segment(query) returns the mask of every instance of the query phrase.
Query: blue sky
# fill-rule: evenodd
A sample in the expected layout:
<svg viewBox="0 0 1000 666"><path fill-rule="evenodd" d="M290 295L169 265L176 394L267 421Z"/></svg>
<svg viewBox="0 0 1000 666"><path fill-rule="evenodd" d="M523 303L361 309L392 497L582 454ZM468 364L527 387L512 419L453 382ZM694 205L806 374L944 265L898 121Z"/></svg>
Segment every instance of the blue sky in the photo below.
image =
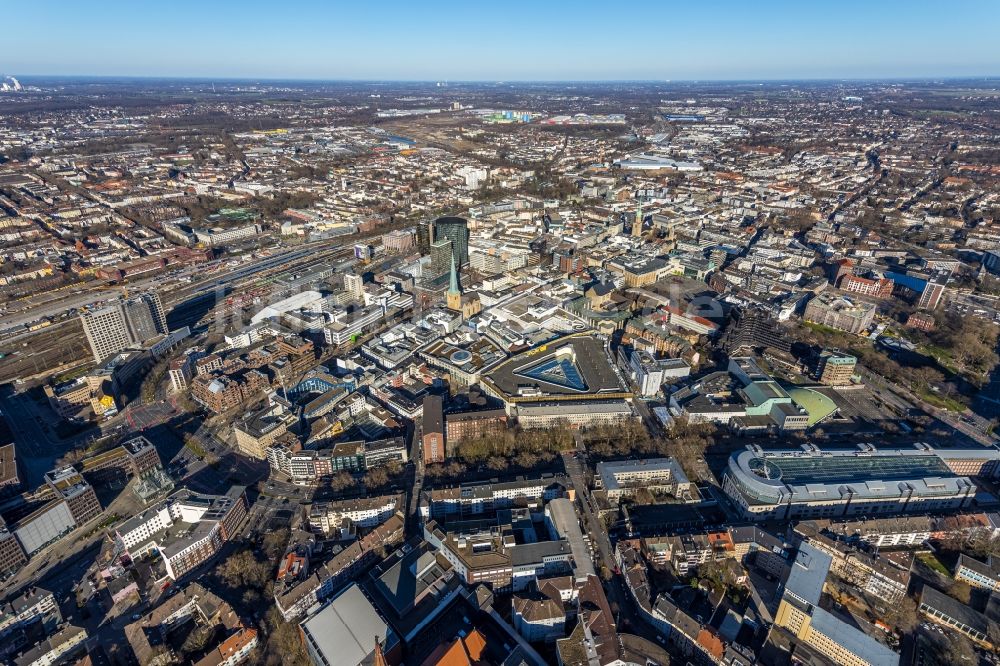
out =
<svg viewBox="0 0 1000 666"><path fill-rule="evenodd" d="M358 1L154 0L16 0L2 3L4 25L0 72L27 77L44 74L338 79L494 80L727 79L928 77L1000 75L1000 1L849 0L633 1L427 1L363 0Z"/></svg>

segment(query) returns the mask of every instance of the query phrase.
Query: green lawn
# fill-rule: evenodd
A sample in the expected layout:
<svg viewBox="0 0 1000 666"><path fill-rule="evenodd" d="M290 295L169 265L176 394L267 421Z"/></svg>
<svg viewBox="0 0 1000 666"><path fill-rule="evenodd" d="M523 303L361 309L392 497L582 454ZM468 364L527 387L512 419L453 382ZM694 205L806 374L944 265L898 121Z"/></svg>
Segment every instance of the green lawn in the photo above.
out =
<svg viewBox="0 0 1000 666"><path fill-rule="evenodd" d="M829 334L845 334L844 331L818 323L803 321L803 324L807 327L817 332Z"/></svg>
<svg viewBox="0 0 1000 666"><path fill-rule="evenodd" d="M188 438L184 445L187 448L196 456L203 459L207 454L203 447L202 447L192 438Z"/></svg>
<svg viewBox="0 0 1000 666"><path fill-rule="evenodd" d="M919 395L925 401L936 407L950 411L959 413L963 413L968 408L964 404L951 398L928 391L922 391Z"/></svg>
<svg viewBox="0 0 1000 666"><path fill-rule="evenodd" d="M953 374L957 375L961 374L954 362L951 352L944 348L935 345L927 344L918 348L918 351L934 359L944 368Z"/></svg>
<svg viewBox="0 0 1000 666"><path fill-rule="evenodd" d="M74 380L87 374L91 368L89 364L84 364L67 371L57 376L55 380L57 384Z"/></svg>
<svg viewBox="0 0 1000 666"><path fill-rule="evenodd" d="M932 344L926 344L922 346L921 351L928 355L938 358L951 359L951 352L945 348Z"/></svg>
<svg viewBox="0 0 1000 666"><path fill-rule="evenodd" d="M951 575L949 571L934 554L929 552L927 553L920 553L916 555L918 559L930 568L945 576L950 576Z"/></svg>

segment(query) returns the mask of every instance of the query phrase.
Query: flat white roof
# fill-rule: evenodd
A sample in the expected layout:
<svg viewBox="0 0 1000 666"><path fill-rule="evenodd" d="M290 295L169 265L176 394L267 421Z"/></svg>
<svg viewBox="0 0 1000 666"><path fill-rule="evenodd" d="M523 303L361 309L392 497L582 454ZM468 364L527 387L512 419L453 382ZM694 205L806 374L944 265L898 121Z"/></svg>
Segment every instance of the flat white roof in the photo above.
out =
<svg viewBox="0 0 1000 666"><path fill-rule="evenodd" d="M387 636L391 631L356 584L349 588L301 625L310 640L323 655L330 666L355 666L364 662L374 650L376 637L385 645Z"/></svg>
<svg viewBox="0 0 1000 666"><path fill-rule="evenodd" d="M251 324L255 324L271 317L277 317L284 313L313 306L323 299L322 293L312 290L308 290L293 295L265 307L251 318Z"/></svg>

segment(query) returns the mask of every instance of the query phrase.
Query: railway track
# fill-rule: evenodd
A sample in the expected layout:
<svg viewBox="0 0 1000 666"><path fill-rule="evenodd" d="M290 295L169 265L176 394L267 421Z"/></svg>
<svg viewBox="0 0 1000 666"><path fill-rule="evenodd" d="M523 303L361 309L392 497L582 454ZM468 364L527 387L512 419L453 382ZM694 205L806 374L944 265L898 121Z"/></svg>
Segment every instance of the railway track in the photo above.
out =
<svg viewBox="0 0 1000 666"><path fill-rule="evenodd" d="M353 243L374 237L405 225L397 223L382 227L378 231L319 243L265 258L252 264L245 265L163 293L168 319L172 327L193 326L213 315L219 303L204 304L204 299L217 299L242 294L251 289L264 287L277 281L283 274L308 271L326 262L346 259L352 256ZM77 317L73 316L53 322L45 328L12 336L0 343L0 350L7 353L0 361L0 383L21 379L27 381L42 379L51 374L63 372L90 362L90 353ZM338 243L327 247L321 247L325 243Z"/></svg>

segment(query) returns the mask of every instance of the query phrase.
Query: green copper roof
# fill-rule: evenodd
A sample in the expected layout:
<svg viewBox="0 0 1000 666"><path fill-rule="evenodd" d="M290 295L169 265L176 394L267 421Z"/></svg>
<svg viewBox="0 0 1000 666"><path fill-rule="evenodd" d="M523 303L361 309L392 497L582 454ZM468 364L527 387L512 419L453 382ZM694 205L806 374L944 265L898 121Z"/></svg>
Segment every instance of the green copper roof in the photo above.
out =
<svg viewBox="0 0 1000 666"><path fill-rule="evenodd" d="M454 254L452 253L451 262L450 279L448 294L456 294L460 293L460 289Z"/></svg>
<svg viewBox="0 0 1000 666"><path fill-rule="evenodd" d="M802 387L796 387L786 390L794 403L805 409L809 415L808 426L811 427L835 413L838 408L832 399L814 390Z"/></svg>

